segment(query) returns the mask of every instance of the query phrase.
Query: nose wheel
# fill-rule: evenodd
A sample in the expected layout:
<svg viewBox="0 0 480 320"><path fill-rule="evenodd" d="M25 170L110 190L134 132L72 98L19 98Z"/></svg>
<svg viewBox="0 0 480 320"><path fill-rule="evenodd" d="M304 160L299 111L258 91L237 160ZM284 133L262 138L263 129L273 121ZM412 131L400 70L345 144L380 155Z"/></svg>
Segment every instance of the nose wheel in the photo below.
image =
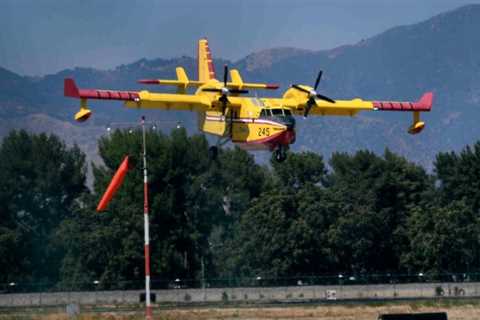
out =
<svg viewBox="0 0 480 320"><path fill-rule="evenodd" d="M274 153L274 157L275 161L280 163L281 162L285 161L287 157L287 147L283 145L279 145L278 148L275 149Z"/></svg>
<svg viewBox="0 0 480 320"><path fill-rule="evenodd" d="M208 151L209 158L212 160L216 160L218 157L218 147L216 146L211 146Z"/></svg>

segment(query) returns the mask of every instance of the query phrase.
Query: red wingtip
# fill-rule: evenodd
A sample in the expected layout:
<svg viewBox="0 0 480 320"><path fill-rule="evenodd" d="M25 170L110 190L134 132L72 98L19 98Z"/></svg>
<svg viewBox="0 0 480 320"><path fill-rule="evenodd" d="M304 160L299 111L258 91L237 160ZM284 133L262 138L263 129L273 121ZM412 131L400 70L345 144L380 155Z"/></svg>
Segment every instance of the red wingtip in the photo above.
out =
<svg viewBox="0 0 480 320"><path fill-rule="evenodd" d="M423 108L430 110L432 106L433 102L434 96L433 92L427 92L422 96L418 102Z"/></svg>
<svg viewBox="0 0 480 320"><path fill-rule="evenodd" d="M279 88L280 86L277 84L266 84L266 89L273 90L275 90Z"/></svg>
<svg viewBox="0 0 480 320"><path fill-rule="evenodd" d="M145 84L159 84L159 81L154 79L141 79L137 81L138 83Z"/></svg>
<svg viewBox="0 0 480 320"><path fill-rule="evenodd" d="M66 78L68 79L64 79L64 96L78 98L80 97L79 90L77 86L76 85L74 80L70 78Z"/></svg>

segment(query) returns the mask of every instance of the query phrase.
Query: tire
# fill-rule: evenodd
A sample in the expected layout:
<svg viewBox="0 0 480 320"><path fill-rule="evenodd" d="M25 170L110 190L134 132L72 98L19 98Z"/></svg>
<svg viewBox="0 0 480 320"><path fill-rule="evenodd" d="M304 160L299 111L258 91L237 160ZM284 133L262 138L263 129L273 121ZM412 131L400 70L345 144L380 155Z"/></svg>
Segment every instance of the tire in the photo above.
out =
<svg viewBox="0 0 480 320"><path fill-rule="evenodd" d="M276 162L280 163L286 160L287 157L286 150L283 146L279 146L274 152L274 158Z"/></svg>
<svg viewBox="0 0 480 320"><path fill-rule="evenodd" d="M216 146L211 146L208 151L209 157L212 160L216 160L218 157L218 147Z"/></svg>

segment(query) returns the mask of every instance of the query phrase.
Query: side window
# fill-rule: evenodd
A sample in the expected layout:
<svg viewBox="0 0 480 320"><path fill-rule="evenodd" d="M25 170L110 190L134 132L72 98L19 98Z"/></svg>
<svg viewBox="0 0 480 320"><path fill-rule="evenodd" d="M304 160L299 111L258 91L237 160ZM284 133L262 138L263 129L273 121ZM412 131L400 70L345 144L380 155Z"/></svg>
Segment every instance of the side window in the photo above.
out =
<svg viewBox="0 0 480 320"><path fill-rule="evenodd" d="M260 117L266 117L267 116L266 111L265 109L262 109L260 115Z"/></svg>

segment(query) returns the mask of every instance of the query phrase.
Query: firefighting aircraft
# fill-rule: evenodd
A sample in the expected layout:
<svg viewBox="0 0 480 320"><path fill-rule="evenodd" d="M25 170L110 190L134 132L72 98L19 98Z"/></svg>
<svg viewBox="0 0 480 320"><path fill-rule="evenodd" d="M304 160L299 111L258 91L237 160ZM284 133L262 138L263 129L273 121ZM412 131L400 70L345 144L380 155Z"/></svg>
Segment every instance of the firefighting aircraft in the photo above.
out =
<svg viewBox="0 0 480 320"><path fill-rule="evenodd" d="M413 122L407 131L413 135L422 131L426 124L420 120L420 112L427 112L431 110L433 96L432 92L425 93L418 102L366 101L358 98L351 100L342 100L332 99L317 92L322 75L320 70L313 87L294 83L280 98L259 98L245 95L251 90L263 89L268 90L278 89L279 85L243 82L238 70L229 70L225 65L222 81L217 80L207 39L200 39L198 46L198 80L190 80L182 67L176 68L177 80L150 79L137 81L143 84L173 86L177 88L177 93L155 93L148 91L123 91L88 89L78 89L73 79L64 79L64 96L80 99L80 110L75 114L75 119L80 122L86 121L92 114L86 103L88 99L118 100L124 101L127 108L135 108L195 111L198 115L199 130L219 137L218 143L209 150L212 156L217 156L217 146L230 141L244 149L251 150L266 149L274 152L275 159L280 162L286 159L286 152L291 144L295 142L295 116L354 116L360 111L408 111L413 113ZM197 88L194 94L188 94L187 88ZM227 81L229 73L231 81Z"/></svg>

